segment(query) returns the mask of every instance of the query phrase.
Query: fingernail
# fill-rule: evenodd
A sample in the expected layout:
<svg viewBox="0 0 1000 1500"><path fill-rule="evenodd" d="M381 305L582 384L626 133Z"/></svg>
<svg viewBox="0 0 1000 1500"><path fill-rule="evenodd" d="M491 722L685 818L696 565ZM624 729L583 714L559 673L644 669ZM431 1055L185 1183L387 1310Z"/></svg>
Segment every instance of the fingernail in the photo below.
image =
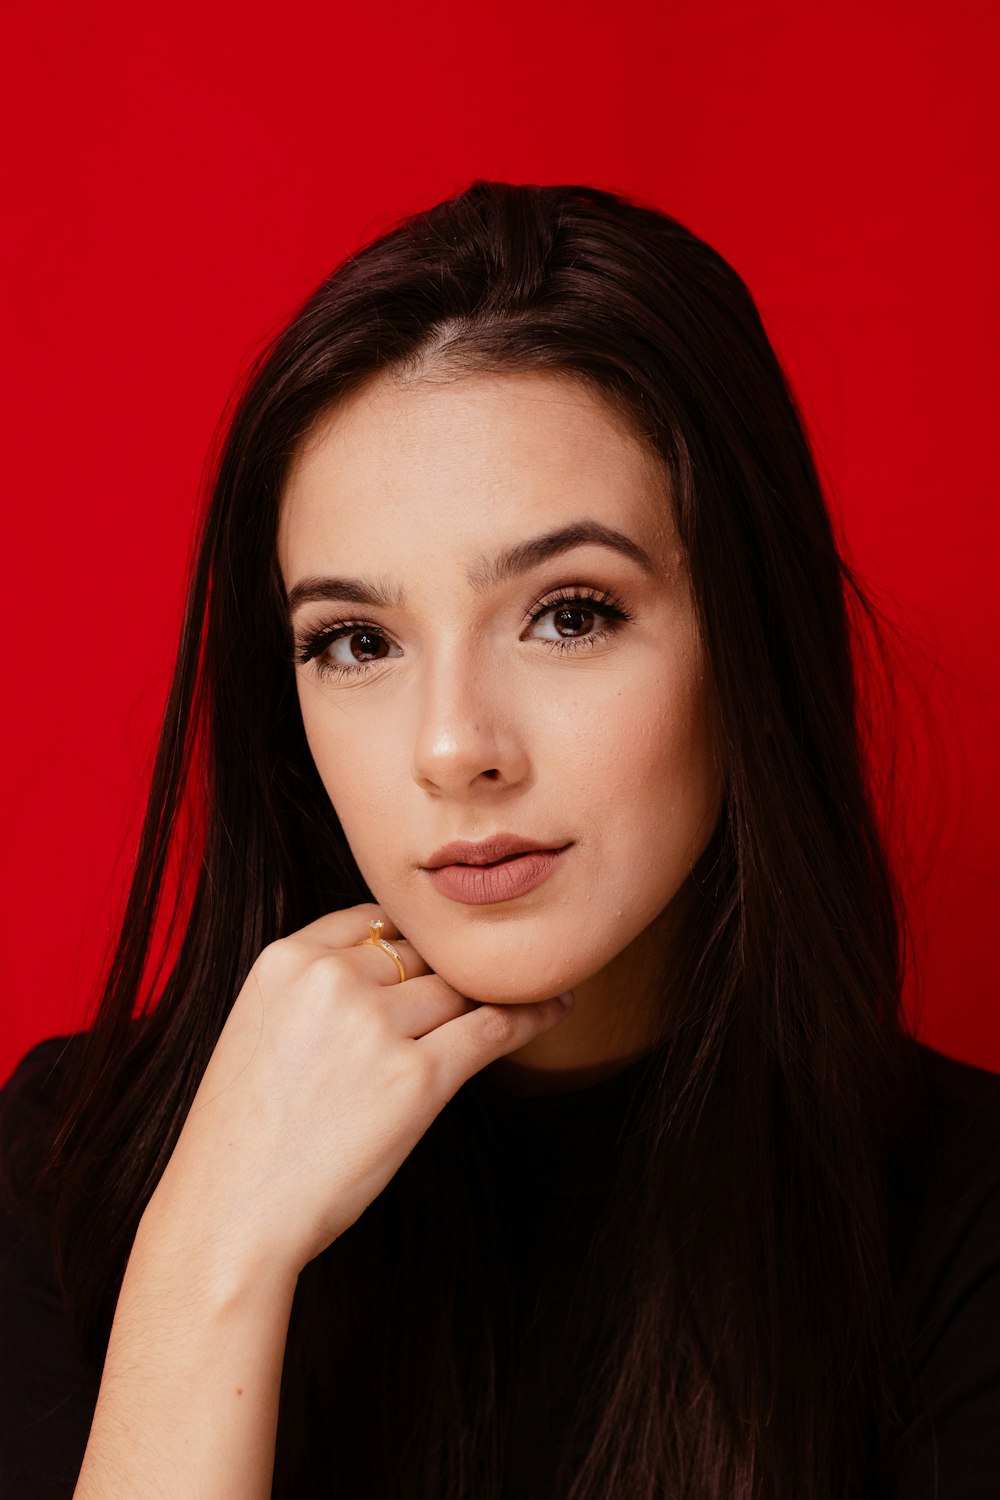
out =
<svg viewBox="0 0 1000 1500"><path fill-rule="evenodd" d="M568 1009L572 1007L575 1001L575 996L573 990L569 990L556 997L561 1004Z"/></svg>

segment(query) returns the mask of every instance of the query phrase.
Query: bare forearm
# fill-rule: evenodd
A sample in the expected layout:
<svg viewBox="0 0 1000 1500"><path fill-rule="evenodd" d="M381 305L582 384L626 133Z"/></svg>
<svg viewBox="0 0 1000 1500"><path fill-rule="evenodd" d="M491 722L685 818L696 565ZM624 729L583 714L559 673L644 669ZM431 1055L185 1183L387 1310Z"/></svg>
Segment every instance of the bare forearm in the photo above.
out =
<svg viewBox="0 0 1000 1500"><path fill-rule="evenodd" d="M271 1492L280 1379L296 1276L281 1270L245 1272L205 1247L189 1249L177 1234L153 1217L140 1227L119 1296L95 1414L74 1500L230 1500L267 1500Z"/></svg>

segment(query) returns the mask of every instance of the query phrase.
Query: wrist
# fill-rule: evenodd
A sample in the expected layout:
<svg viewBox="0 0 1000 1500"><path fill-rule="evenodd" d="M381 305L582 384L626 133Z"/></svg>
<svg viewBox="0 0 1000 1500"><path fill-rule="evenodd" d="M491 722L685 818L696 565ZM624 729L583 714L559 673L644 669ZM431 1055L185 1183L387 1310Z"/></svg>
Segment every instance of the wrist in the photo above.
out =
<svg viewBox="0 0 1000 1500"><path fill-rule="evenodd" d="M129 1264L136 1260L147 1274L169 1288L176 1288L186 1296L195 1295L219 1307L245 1303L263 1296L290 1307L298 1277L297 1267L239 1234L233 1227L220 1227L156 1191L148 1202L138 1227Z"/></svg>

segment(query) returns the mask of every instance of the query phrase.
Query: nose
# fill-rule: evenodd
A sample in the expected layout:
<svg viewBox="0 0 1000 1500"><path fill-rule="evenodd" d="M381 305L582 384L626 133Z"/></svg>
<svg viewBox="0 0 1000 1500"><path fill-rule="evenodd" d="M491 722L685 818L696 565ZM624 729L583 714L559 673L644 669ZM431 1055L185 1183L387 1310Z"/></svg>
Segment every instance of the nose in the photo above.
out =
<svg viewBox="0 0 1000 1500"><path fill-rule="evenodd" d="M512 673L490 659L487 644L472 638L450 643L427 657L414 687L418 698L411 771L417 784L432 794L459 797L483 793L491 784L503 788L523 782L530 770L523 724L519 722L518 702Z"/></svg>

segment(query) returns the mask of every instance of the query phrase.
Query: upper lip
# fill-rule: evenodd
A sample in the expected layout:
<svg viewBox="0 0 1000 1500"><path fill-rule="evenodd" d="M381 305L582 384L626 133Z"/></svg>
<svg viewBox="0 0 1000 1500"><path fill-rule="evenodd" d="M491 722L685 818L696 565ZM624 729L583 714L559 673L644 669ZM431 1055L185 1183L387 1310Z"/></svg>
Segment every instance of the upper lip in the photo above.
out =
<svg viewBox="0 0 1000 1500"><path fill-rule="evenodd" d="M535 850L554 850L567 846L548 843L508 833L497 833L477 842L459 840L448 843L437 850L425 863L424 868L433 869L452 864L485 865L518 854Z"/></svg>

